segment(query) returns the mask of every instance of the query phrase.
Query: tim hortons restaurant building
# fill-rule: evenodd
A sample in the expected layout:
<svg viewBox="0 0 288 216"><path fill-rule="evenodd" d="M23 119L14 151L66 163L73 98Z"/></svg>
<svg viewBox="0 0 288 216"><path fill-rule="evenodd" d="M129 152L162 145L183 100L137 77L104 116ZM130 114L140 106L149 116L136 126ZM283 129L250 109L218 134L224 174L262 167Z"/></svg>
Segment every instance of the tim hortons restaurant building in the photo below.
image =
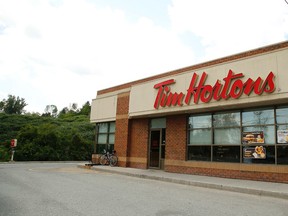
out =
<svg viewBox="0 0 288 216"><path fill-rule="evenodd" d="M119 160L118 165L122 167L129 167L145 169L162 169L169 172L212 176L288 183L288 41L268 46L165 73L98 91L96 98L92 100L91 122L96 124L95 152L92 156L94 161L105 149L109 151L116 150Z"/></svg>

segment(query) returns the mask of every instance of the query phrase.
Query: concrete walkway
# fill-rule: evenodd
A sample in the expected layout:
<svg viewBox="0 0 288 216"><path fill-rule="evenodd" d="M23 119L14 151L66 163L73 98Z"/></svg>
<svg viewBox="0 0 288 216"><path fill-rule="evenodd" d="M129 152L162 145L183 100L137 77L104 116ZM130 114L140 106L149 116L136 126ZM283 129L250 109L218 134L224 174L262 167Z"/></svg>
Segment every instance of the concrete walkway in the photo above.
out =
<svg viewBox="0 0 288 216"><path fill-rule="evenodd" d="M223 178L194 175L172 173L166 172L162 170L146 169L140 169L121 167L115 167L95 165L90 169L99 171L112 173L124 175L141 178L175 183L180 184L216 189L256 195L267 196L284 199L288 199L288 184L280 183L276 183L257 181L243 180ZM85 164L77 166L83 168L85 168Z"/></svg>

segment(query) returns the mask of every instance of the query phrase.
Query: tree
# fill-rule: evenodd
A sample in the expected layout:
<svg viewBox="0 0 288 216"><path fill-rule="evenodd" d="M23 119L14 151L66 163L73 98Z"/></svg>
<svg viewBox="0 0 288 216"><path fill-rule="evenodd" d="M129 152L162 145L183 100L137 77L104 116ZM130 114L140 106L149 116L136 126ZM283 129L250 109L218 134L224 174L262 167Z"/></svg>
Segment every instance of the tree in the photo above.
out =
<svg viewBox="0 0 288 216"><path fill-rule="evenodd" d="M4 112L4 107L9 99L0 101L0 161L5 161L9 160L11 154L10 149L10 141L15 138L18 140L16 153L13 159L26 161L33 160L86 160L90 159L93 149L93 145L95 137L95 125L90 123L89 118L90 106L89 102L85 103L82 108L78 108L76 103L71 104L69 108L65 107L55 117L51 117L57 113L56 106L49 105L43 115L37 114L27 114L21 115L15 114L11 115Z"/></svg>
<svg viewBox="0 0 288 216"><path fill-rule="evenodd" d="M70 104L69 114L70 113L74 114L79 112L78 108L78 104L77 103L74 103Z"/></svg>
<svg viewBox="0 0 288 216"><path fill-rule="evenodd" d="M57 117L57 114L58 110L56 105L47 105L44 111L45 111L44 115L43 113L42 116L46 116Z"/></svg>
<svg viewBox="0 0 288 216"><path fill-rule="evenodd" d="M68 107L64 107L59 113L58 117L63 118L74 116L76 116L80 114L80 109L78 109L78 105L77 103L73 103L69 105L69 109Z"/></svg>
<svg viewBox="0 0 288 216"><path fill-rule="evenodd" d="M4 109L4 105L5 105L4 101L0 101L0 111L1 113Z"/></svg>
<svg viewBox="0 0 288 216"><path fill-rule="evenodd" d="M79 113L80 114L84 115L89 116L91 111L91 106L89 101L87 101L82 107Z"/></svg>
<svg viewBox="0 0 288 216"><path fill-rule="evenodd" d="M64 116L69 112L69 109L66 107L64 107L59 113L58 117L59 115L59 117Z"/></svg>
<svg viewBox="0 0 288 216"><path fill-rule="evenodd" d="M28 105L26 103L24 98L19 98L19 96L15 97L17 96L12 95L8 95L8 97L7 99L3 99L0 103L0 111L4 111L4 113L9 114L21 114L25 112L24 107Z"/></svg>

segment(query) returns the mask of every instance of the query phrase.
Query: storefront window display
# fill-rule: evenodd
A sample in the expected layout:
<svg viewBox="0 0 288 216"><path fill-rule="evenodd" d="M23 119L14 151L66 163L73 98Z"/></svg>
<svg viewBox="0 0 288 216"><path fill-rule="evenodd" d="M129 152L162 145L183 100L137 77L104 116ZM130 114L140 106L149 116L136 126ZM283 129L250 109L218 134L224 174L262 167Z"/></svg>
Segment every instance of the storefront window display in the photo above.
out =
<svg viewBox="0 0 288 216"><path fill-rule="evenodd" d="M247 110L208 114L196 115L190 115L188 123L188 160L197 160L204 161L250 163L277 164L288 164L288 107L278 107L276 108L270 108Z"/></svg>

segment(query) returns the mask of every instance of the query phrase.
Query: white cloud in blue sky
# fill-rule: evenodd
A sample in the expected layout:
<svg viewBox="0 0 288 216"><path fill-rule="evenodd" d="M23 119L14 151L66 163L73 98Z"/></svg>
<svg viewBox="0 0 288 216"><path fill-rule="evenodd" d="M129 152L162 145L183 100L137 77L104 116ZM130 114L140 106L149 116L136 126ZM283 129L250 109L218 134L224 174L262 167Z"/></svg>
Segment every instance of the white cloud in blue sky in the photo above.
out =
<svg viewBox="0 0 288 216"><path fill-rule="evenodd" d="M245 0L241 1L215 0L198 1L190 0L86 0L0 0L0 100L11 94L25 98L28 105L27 110L42 113L48 104L54 104L60 109L76 101L80 106L96 97L96 91L105 88L142 78L232 54L283 41L288 39L288 6L284 0Z"/></svg>

